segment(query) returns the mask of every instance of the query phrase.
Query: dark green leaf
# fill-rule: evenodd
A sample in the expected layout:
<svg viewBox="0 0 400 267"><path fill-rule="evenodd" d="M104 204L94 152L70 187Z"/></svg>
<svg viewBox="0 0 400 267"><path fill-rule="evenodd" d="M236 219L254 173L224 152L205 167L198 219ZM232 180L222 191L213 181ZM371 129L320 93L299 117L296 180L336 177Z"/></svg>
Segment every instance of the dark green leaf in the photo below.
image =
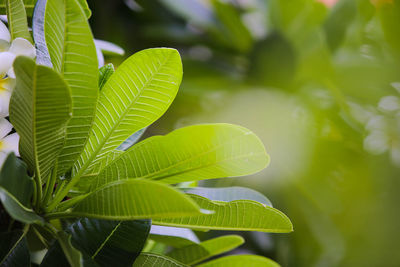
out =
<svg viewBox="0 0 400 267"><path fill-rule="evenodd" d="M33 210L29 209L21 204L17 199L6 190L4 188L0 187L0 199L4 207L10 216L16 220L25 223L29 224L36 223L42 224L44 222L43 218L37 215Z"/></svg>
<svg viewBox="0 0 400 267"><path fill-rule="evenodd" d="M30 256L24 232L20 230L16 230L18 231L14 231L0 234L0 266L4 267L23 266L30 266Z"/></svg>
<svg viewBox="0 0 400 267"><path fill-rule="evenodd" d="M140 253L146 241L151 225L150 221L146 220L124 221L113 221L82 218L70 226L68 230L71 234L72 238L72 244L81 251L97 262L101 266L131 266L136 258Z"/></svg>
<svg viewBox="0 0 400 267"><path fill-rule="evenodd" d="M29 207L33 191L33 182L32 178L27 175L27 168L25 163L17 158L13 153L9 154L4 163L0 173L0 187L2 187L6 190L12 195L23 205Z"/></svg>

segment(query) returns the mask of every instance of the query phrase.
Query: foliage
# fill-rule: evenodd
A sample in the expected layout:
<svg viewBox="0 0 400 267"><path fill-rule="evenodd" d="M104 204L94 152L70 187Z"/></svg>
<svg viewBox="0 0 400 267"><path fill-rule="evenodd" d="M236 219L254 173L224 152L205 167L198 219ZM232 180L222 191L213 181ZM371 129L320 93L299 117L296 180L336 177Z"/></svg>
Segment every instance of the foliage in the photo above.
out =
<svg viewBox="0 0 400 267"><path fill-rule="evenodd" d="M273 232L291 232L293 228L289 219L283 213L272 207L267 198L252 190L233 188L214 189L187 187L188 183L194 181L247 175L260 171L268 165L269 157L257 136L246 128L230 124L205 124L182 128L164 136L154 136L136 144L144 129L162 116L174 100L182 79L182 63L177 49L157 48L143 50L131 56L115 70L111 64L99 69L98 53L87 19L90 15L86 1L70 0L38 0L33 13L32 26L37 53L36 62L27 57L18 56L13 65L16 77L16 86L11 96L10 119L20 137L19 147L20 157L9 154L0 172L0 192L1 208L7 211L5 227L1 227L0 264L8 266L26 266L33 262L42 266L171 266L184 266L197 263L233 249L243 243L242 238L233 235L216 238L198 243L193 241L182 242L193 230L239 230ZM25 14L32 14L33 1L5 1L12 39L20 37L31 39ZM254 266L278 266L267 258L241 255L224 257L201 264L201 266L245 265ZM165 249L157 253L157 247L164 246L166 240L176 248L166 255ZM169 237L172 228L163 226L183 227L183 232L175 231L175 239ZM158 240L150 235L152 224L158 225ZM238 39L240 34L231 27L228 34ZM42 257L32 257L44 249L47 253ZM249 44L242 42L240 49L245 50ZM186 183L185 189L180 183ZM176 247L177 240L181 247Z"/></svg>

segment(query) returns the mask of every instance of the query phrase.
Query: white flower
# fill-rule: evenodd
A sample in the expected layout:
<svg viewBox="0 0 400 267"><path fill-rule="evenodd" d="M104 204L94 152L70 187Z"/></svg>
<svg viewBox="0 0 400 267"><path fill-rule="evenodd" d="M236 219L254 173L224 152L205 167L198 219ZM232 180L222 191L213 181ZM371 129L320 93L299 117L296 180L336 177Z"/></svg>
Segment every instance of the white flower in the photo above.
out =
<svg viewBox="0 0 400 267"><path fill-rule="evenodd" d="M4 23L0 21L0 78L4 77L7 74L11 78L16 78L13 70L12 65L16 57L22 55L32 58L36 58L36 50L34 46L27 40L22 38L15 38L10 44L11 36L7 28Z"/></svg>
<svg viewBox="0 0 400 267"><path fill-rule="evenodd" d="M15 133L8 135L11 131L12 129L12 125L4 118L0 118L0 166L2 166L6 158L9 153L14 152L16 156L19 156L18 146L19 140L19 134Z"/></svg>
<svg viewBox="0 0 400 267"><path fill-rule="evenodd" d="M0 79L0 119L9 115L9 104L12 91L14 89L15 85L15 80L10 78L6 78L4 79Z"/></svg>

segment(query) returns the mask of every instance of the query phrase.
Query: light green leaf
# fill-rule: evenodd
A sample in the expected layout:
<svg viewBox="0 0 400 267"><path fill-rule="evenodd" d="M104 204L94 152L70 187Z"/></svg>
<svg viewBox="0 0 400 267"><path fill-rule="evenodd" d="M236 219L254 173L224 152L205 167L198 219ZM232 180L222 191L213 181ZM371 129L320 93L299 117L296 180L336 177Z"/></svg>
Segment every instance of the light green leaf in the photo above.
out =
<svg viewBox="0 0 400 267"><path fill-rule="evenodd" d="M142 253L136 260L133 265L133 267L142 267L144 266L149 267L189 267L189 266L182 263L180 263L166 256L148 253Z"/></svg>
<svg viewBox="0 0 400 267"><path fill-rule="evenodd" d="M197 195L213 200L223 201L227 202L237 200L253 200L266 205L272 207L272 205L268 198L267 198L262 194L254 190L248 188L235 186L234 187L212 188L198 187L182 189L184 192Z"/></svg>
<svg viewBox="0 0 400 267"><path fill-rule="evenodd" d="M227 267L225 266L234 267L241 267L245 266L258 267L280 267L280 265L273 261L267 258L255 255L231 255L233 256L228 256L220 258L202 264L196 265L199 267Z"/></svg>
<svg viewBox="0 0 400 267"><path fill-rule="evenodd" d="M198 244L194 244L173 250L166 255L176 260L185 264L191 265L195 264L212 257L229 251L239 246L244 243L244 239L237 235L226 235L228 236L223 236L204 241Z"/></svg>
<svg viewBox="0 0 400 267"><path fill-rule="evenodd" d="M153 220L153 224L168 226L183 227L197 229L234 230L269 232L281 233L290 232L294 229L288 217L278 210L251 200L237 200L229 202L215 201L211 201L203 197L195 195L190 195L193 200L201 207L199 208L215 211L211 214L206 214L176 219L159 219Z"/></svg>
<svg viewBox="0 0 400 267"><path fill-rule="evenodd" d="M138 180L132 180L118 181L104 186L91 193L74 207L71 215L108 219L121 220L125 220L172 217L179 217L200 214L199 208L193 200L172 187L156 182L136 179Z"/></svg>
<svg viewBox="0 0 400 267"><path fill-rule="evenodd" d="M23 2L23 0L6 0L6 6L8 22L8 25L12 41L16 38L23 38L33 43L32 38L29 32L27 20L26 13Z"/></svg>
<svg viewBox="0 0 400 267"><path fill-rule="evenodd" d="M164 244L172 246L177 248L199 243L200 241L192 230L184 228L170 227L164 226L152 225L150 232L150 237L151 239Z"/></svg>
<svg viewBox="0 0 400 267"><path fill-rule="evenodd" d="M95 113L96 106L98 95L98 67L96 50L93 37L85 14L80 4L77 0L53 0L39 6L45 9L45 12L38 12L38 17L41 13L45 18L37 18L38 21L44 22L43 28L47 47L43 46L40 48L48 50L54 69L63 75L71 90L73 108L72 113L72 117L67 127L67 135L65 145L58 159L59 170L58 174L63 174L71 167L78 157L87 141ZM41 55L46 55L46 51L38 52L38 61ZM40 28L40 24L36 26Z"/></svg>
<svg viewBox="0 0 400 267"><path fill-rule="evenodd" d="M161 181L167 183L174 183L197 180L248 175L261 170L267 166L269 158L262 143L257 136L247 129L239 126L228 124L211 124L190 126L176 130L165 136L157 136L149 138L129 149L106 167L92 183L93 188L97 187L112 181L133 178L142 178Z"/></svg>
<svg viewBox="0 0 400 267"><path fill-rule="evenodd" d="M44 222L43 218L37 215L33 210L29 209L21 204L17 199L6 190L2 187L0 187L0 200L3 206L9 215L14 219L20 222L21 222L29 224L36 223L43 224Z"/></svg>
<svg viewBox="0 0 400 267"><path fill-rule="evenodd" d="M18 57L14 63L14 68L17 79L16 86L13 92L10 102L10 119L15 128L20 136L20 142L19 149L21 156L28 165L30 171L35 172L35 175L47 179L64 143L65 137L65 127L71 115L71 101L70 90L62 78L54 71L50 68L44 66L36 65L32 59L25 57Z"/></svg>
<svg viewBox="0 0 400 267"><path fill-rule="evenodd" d="M120 221L102 220L82 218L72 224L67 231L71 233L72 239L72 245L87 255L102 266L131 266L136 258L140 253L145 243L152 223L148 220Z"/></svg>
<svg viewBox="0 0 400 267"><path fill-rule="evenodd" d="M32 15L35 5L35 4L37 0L23 0L24 5L26 10L27 15L30 16ZM6 1L8 0L0 0L0 12L1 14L5 14L6 12Z"/></svg>
<svg viewBox="0 0 400 267"><path fill-rule="evenodd" d="M137 131L147 126L156 120L167 110L175 96L179 87L182 77L182 66L179 54L175 49L159 48L157 49L149 49L138 52L126 60L116 71L107 82L101 92L96 115L88 143L86 145L84 150L74 168L75 173L83 174L89 166L93 167L101 161L107 154L115 149L130 136Z"/></svg>
<svg viewBox="0 0 400 267"><path fill-rule="evenodd" d="M114 72L115 72L113 64L112 65L111 63L104 66L99 69L99 91L100 89L101 91L105 84Z"/></svg>
<svg viewBox="0 0 400 267"><path fill-rule="evenodd" d="M29 207L33 191L33 182L32 178L27 175L27 168L25 163L17 158L13 153L10 153L3 164L0 174L0 186L6 190L12 195L23 205Z"/></svg>

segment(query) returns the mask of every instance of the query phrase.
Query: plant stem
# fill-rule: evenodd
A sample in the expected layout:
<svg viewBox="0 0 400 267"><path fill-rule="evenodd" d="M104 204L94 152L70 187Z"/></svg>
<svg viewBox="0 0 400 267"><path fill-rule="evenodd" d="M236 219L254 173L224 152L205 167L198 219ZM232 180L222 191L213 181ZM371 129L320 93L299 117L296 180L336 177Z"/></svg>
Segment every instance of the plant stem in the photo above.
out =
<svg viewBox="0 0 400 267"><path fill-rule="evenodd" d="M52 220L62 218L66 218L71 217L71 213L68 211L64 211L62 212L56 212L45 214L44 217L46 220Z"/></svg>
<svg viewBox="0 0 400 267"><path fill-rule="evenodd" d="M43 206L46 206L53 193L55 182L56 184L57 177L57 173L58 161L56 160L55 166L51 175L46 184L46 186L42 202Z"/></svg>
<svg viewBox="0 0 400 267"><path fill-rule="evenodd" d="M60 189L60 190L56 192L55 196L52 201L48 208L49 211L51 211L59 204L78 181L79 181L82 174L85 170L87 168L83 168L77 173L78 174L71 179L71 180L65 187L61 188Z"/></svg>

